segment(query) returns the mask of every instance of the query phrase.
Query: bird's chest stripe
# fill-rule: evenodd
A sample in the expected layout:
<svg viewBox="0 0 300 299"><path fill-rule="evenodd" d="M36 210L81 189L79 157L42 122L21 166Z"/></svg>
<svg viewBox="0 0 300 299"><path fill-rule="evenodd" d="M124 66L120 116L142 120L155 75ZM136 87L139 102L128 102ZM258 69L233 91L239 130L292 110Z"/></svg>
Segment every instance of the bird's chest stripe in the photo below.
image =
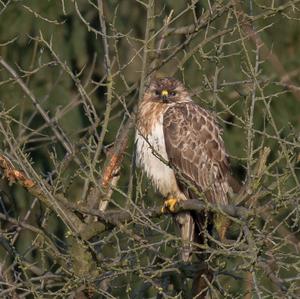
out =
<svg viewBox="0 0 300 299"><path fill-rule="evenodd" d="M175 178L174 171L164 162L168 162L168 157L166 151L164 135L162 121L162 117L158 121L152 128L150 132L146 136L142 136L138 131L136 135L137 157L137 164L143 168L147 175L152 181L156 188L165 196L172 192L176 192L178 187Z"/></svg>

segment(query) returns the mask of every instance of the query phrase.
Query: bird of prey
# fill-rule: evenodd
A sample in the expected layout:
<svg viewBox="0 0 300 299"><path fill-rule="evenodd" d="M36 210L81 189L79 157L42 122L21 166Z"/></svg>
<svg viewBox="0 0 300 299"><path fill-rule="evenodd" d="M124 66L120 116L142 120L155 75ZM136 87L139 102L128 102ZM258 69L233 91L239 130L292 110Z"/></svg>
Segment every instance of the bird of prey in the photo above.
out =
<svg viewBox="0 0 300 299"><path fill-rule="evenodd" d="M214 117L211 113L195 103L182 83L176 79L167 77L153 80L146 89L138 108L136 129L136 155L137 163L145 172L155 187L166 199L167 204L171 210L176 201L199 198L200 193L208 202L226 204L229 188L228 180L229 170L229 165L220 130ZM198 242L201 237L201 231L207 223L206 216L187 211L178 213L176 219L179 225L183 244L181 254L183 261L188 261L192 251L192 242Z"/></svg>

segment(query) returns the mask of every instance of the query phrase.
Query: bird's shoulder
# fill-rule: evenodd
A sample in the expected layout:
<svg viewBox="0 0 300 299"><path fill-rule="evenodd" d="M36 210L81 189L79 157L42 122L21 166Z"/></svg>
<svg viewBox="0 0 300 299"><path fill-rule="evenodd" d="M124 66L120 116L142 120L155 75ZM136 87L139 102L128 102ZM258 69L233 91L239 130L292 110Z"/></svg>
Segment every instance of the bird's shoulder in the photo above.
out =
<svg viewBox="0 0 300 299"><path fill-rule="evenodd" d="M171 106L165 111L163 119L163 124L165 129L169 131L169 133L177 133L181 132L182 135L185 131L194 132L200 138L199 134L201 131L204 136L202 136L203 141L207 141L211 139L209 135L221 135L222 131L215 117L212 112L199 106L199 105L191 101L191 102L178 103L178 104Z"/></svg>
<svg viewBox="0 0 300 299"><path fill-rule="evenodd" d="M196 166L200 167L204 163L208 163L219 164L220 172L224 172L228 165L227 155L222 137L222 132L213 114L207 110L192 102L187 103L182 103L172 106L164 113L163 126L166 149L170 159L178 166L184 168L187 162L191 164L189 168Z"/></svg>

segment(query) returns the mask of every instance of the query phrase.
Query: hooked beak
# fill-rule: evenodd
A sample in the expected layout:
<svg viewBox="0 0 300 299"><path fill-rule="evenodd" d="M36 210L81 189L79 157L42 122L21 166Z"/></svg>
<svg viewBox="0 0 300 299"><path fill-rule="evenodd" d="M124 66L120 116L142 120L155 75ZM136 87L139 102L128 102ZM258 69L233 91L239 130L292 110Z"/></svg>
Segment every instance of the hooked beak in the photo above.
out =
<svg viewBox="0 0 300 299"><path fill-rule="evenodd" d="M167 90L163 90L161 91L161 95L163 102L166 102L164 103L168 102L168 98L167 100L169 94Z"/></svg>

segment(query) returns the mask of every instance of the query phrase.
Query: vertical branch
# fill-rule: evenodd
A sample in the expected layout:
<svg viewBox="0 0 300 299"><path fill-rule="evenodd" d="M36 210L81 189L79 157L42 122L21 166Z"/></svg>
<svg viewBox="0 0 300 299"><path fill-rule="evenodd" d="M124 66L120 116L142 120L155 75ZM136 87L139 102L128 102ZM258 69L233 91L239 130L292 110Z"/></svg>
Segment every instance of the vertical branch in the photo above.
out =
<svg viewBox="0 0 300 299"><path fill-rule="evenodd" d="M91 165L92 170L94 170L96 164L100 156L103 146L104 141L107 131L110 116L112 107L113 89L113 83L111 73L111 64L109 52L109 46L107 36L106 22L105 22L103 6L103 0L98 0L98 10L99 20L101 28L103 45L104 51L104 58L105 70L107 81L106 88L107 86L106 101L106 107L104 115L103 125L102 126L101 131L93 159ZM90 181L86 179L85 183L83 196L84 198L89 185ZM93 208L94 203L90 203Z"/></svg>
<svg viewBox="0 0 300 299"><path fill-rule="evenodd" d="M262 45L257 38L254 38L255 42L255 63L253 67L249 52L246 46L244 41L244 37L239 23L239 19L236 14L237 25L244 53L245 53L247 64L249 68L249 76L253 81L252 88L251 99L248 117L247 128L247 177L250 185L251 185L252 171L251 171L253 163L254 163L253 158L253 150L254 132L253 134L254 126L254 114L256 98L256 90L259 83L258 78L260 61L259 60L259 50ZM252 31L256 37L257 34L253 26ZM252 7L250 4L251 12L252 14ZM241 9L239 6L239 12Z"/></svg>
<svg viewBox="0 0 300 299"><path fill-rule="evenodd" d="M106 25L104 17L103 2L102 0L99 0L97 1L98 3L99 19L101 27L102 37L104 49L104 58L105 62L106 72L107 77L109 77L111 70L111 66L109 54L109 48L107 38L107 34Z"/></svg>
<svg viewBox="0 0 300 299"><path fill-rule="evenodd" d="M173 9L169 14L164 20L164 24L162 28L161 36L160 36L156 50L155 57L152 62L150 68L149 66L150 72L158 67L158 66L161 59L162 52L165 42L165 40L167 36L167 31L169 26L171 22L172 16L174 12Z"/></svg>
<svg viewBox="0 0 300 299"><path fill-rule="evenodd" d="M100 201L99 205L99 209L102 211L106 210L108 203L113 191L113 189L116 185L119 179L120 175L119 173L124 156L126 148L128 143L129 133L133 123L131 119L128 119L124 125L120 130L116 138L114 146L110 151L108 156L108 160L103 173L101 184L101 188L103 188L104 194L103 200Z"/></svg>
<svg viewBox="0 0 300 299"><path fill-rule="evenodd" d="M250 183L251 185L251 177L252 173L251 171L253 162L253 156L254 128L254 114L256 98L256 88L257 82L256 78L258 78L259 72L259 63L260 65L259 58L260 60L259 50L262 45L259 42L257 38L255 38L255 64L253 69L251 65L249 65L251 69L251 73L253 80L251 99L250 109L249 114L249 121L247 131L247 148L248 152L247 157L248 157L247 162L247 176ZM252 1L250 0L250 14L252 15L253 12ZM257 35L257 34L253 25L252 24L252 28L255 35ZM250 64L250 62L248 59L248 63ZM243 45L244 47L244 42Z"/></svg>
<svg viewBox="0 0 300 299"><path fill-rule="evenodd" d="M107 207L114 188L118 182L119 176L119 172L124 156L125 152L128 142L129 134L133 124L133 119L127 119L124 125L121 126L115 140L114 145L109 151L108 155L107 160L104 166L102 177L99 183L99 186L94 186L89 193L88 198L88 202L92 205L96 205L96 203L99 203L99 209L102 211L106 210ZM91 216L86 220L91 222Z"/></svg>
<svg viewBox="0 0 300 299"><path fill-rule="evenodd" d="M103 124L96 151L94 157L92 165L94 167L96 162L98 159L102 149L105 136L107 131L111 109L113 87L113 83L111 73L111 65L109 53L109 48L107 36L107 32L105 18L104 20L103 2L102 0L98 0L99 21L101 26L103 46L104 48L104 53L105 69L107 80L106 106L106 110L105 111Z"/></svg>
<svg viewBox="0 0 300 299"><path fill-rule="evenodd" d="M217 63L216 65L214 77L214 81L213 88L214 91L213 104L214 109L217 101L218 83L218 78L220 73L224 67L219 67L219 65ZM217 50L217 54L218 56L222 54L223 49L224 45L224 41L225 35L223 35L220 37L220 41ZM228 27L231 16L231 11L229 11L227 15L224 27L224 29L227 29Z"/></svg>
<svg viewBox="0 0 300 299"><path fill-rule="evenodd" d="M155 22L154 18L155 0L148 0L147 9L147 16L145 33L144 42L144 46L143 57L141 75L140 85L139 92L139 99L141 98L144 92L144 85L145 87L147 69L149 54L154 48L154 40L151 36L152 31L153 33Z"/></svg>

